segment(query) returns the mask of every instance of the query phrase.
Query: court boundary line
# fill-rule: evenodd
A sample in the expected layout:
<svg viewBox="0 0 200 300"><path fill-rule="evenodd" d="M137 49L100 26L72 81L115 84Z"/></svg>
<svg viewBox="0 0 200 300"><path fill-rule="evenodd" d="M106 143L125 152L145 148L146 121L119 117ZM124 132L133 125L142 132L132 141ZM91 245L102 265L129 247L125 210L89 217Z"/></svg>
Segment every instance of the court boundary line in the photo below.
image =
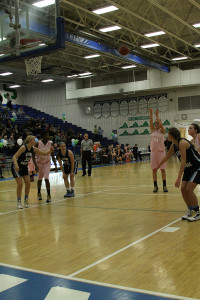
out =
<svg viewBox="0 0 200 300"><path fill-rule="evenodd" d="M103 262L108 259L122 252L139 243L154 235L164 229L176 223L182 219L180 218L179 218L174 221L173 221L157 230L156 230L151 233L128 245L120 249L105 257L89 265L88 266L81 269L69 275L71 277L76 277L76 275L81 273L93 267L102 262Z"/></svg>
<svg viewBox="0 0 200 300"><path fill-rule="evenodd" d="M19 270L45 275L53 277L56 277L73 281L75 281L92 284L92 285L96 285L100 286L113 288L127 291L150 295L165 297L183 300L199 300L199 298L194 298L181 296L153 291L140 289L129 287L111 284L102 282L89 280L82 278L74 277L70 277L67 275L63 275L44 271L28 268L12 265L0 262L0 266Z"/></svg>

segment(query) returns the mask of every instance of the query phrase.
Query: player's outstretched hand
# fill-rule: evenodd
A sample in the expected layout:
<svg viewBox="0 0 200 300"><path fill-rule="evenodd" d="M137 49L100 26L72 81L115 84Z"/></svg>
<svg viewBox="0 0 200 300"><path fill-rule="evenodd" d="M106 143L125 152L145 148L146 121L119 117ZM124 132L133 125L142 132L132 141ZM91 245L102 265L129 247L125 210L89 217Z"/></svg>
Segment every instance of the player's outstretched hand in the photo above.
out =
<svg viewBox="0 0 200 300"><path fill-rule="evenodd" d="M151 108L149 108L149 112L152 113L153 111L153 109Z"/></svg>

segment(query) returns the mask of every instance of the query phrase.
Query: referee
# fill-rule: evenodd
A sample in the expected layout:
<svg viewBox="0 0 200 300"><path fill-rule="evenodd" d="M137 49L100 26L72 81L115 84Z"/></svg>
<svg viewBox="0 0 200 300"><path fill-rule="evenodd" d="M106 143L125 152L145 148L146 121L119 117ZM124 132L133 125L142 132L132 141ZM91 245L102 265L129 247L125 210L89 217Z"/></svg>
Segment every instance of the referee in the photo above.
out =
<svg viewBox="0 0 200 300"><path fill-rule="evenodd" d="M86 176L86 160L88 164L88 176L91 176L92 164L92 159L91 159L93 147L93 141L89 139L88 140L88 135L86 132L84 135L84 140L82 140L81 145L81 149L82 167L83 172L82 176Z"/></svg>

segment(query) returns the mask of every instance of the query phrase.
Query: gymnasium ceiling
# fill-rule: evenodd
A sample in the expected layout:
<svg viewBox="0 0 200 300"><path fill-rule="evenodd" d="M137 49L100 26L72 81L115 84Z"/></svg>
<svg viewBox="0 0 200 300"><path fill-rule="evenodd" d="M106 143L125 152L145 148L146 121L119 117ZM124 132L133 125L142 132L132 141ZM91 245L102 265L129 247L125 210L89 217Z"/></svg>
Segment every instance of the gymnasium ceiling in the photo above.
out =
<svg viewBox="0 0 200 300"><path fill-rule="evenodd" d="M129 53L138 56L151 62L170 67L174 65L183 70L191 69L200 67L200 47L194 46L200 43L200 28L196 28L192 25L200 22L200 0L87 0L60 0L60 14L65 20L65 29L68 33L94 41L112 48L119 49L122 45L126 45L129 49ZM70 80L67 76L86 72L90 72L94 75L91 80L108 80L113 76L124 77L128 74L132 74L134 69L123 70L121 66L134 64L127 61L126 57L118 57L109 53L102 53L83 46L66 42L66 48L50 54L43 56L42 65L42 73L36 78L26 76L24 61L14 61L0 64L0 69L6 68L7 71L14 71L14 74L8 78L1 78L0 82L19 84L23 86L33 86L41 84L41 79L52 78L56 81L47 84L58 84ZM118 10L100 15L95 14L92 10L110 5L114 5ZM99 31L100 28L109 26L116 25L122 29L104 33ZM163 30L165 34L152 37L147 37L143 34ZM136 64L134 71L139 73L148 68L144 65ZM156 47L143 49L141 45L158 43L160 45ZM84 56L99 53L101 56L91 59L85 59ZM187 57L187 59L178 61L171 60L178 57Z"/></svg>

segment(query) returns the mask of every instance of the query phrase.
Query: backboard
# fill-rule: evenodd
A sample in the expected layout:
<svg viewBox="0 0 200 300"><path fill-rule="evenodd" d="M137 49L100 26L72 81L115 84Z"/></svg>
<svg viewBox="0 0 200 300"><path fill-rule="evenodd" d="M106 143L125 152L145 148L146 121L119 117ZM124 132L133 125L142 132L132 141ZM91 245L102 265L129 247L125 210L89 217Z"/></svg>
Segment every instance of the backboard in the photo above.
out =
<svg viewBox="0 0 200 300"><path fill-rule="evenodd" d="M40 55L43 53L60 48L64 48L65 44L64 37L64 20L58 16L57 12L58 8L58 0L18 0L12 1L8 0L4 0L2 4L0 4L0 62L3 61L15 59L18 57L24 57L34 55Z"/></svg>

